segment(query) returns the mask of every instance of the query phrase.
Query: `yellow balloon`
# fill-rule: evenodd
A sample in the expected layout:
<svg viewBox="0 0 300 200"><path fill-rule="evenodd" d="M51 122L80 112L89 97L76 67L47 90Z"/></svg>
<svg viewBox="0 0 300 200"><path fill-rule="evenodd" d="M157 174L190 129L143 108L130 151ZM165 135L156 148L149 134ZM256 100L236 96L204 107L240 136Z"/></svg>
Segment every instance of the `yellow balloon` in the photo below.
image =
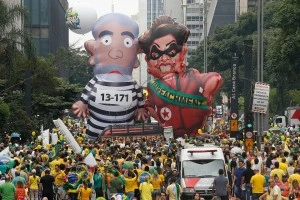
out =
<svg viewBox="0 0 300 200"><path fill-rule="evenodd" d="M32 136L35 136L36 134L36 132L34 131L32 131Z"/></svg>
<svg viewBox="0 0 300 200"><path fill-rule="evenodd" d="M146 96L148 96L148 92L147 89L143 89L143 92L144 96L148 97Z"/></svg>
<svg viewBox="0 0 300 200"><path fill-rule="evenodd" d="M198 129L198 134L202 134L202 129Z"/></svg>

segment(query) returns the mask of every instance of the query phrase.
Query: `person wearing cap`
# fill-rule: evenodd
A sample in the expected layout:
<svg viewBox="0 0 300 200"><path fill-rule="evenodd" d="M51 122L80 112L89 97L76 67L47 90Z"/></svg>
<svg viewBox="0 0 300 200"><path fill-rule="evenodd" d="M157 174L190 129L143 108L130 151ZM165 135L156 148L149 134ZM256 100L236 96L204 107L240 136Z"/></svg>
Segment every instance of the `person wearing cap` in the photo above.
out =
<svg viewBox="0 0 300 200"><path fill-rule="evenodd" d="M252 187L252 190L253 200L258 200L261 195L263 195L264 191L264 187L266 183L265 177L260 173L259 172L259 167L257 167L253 169L255 174L251 178L250 183Z"/></svg>
<svg viewBox="0 0 300 200"><path fill-rule="evenodd" d="M32 175L30 176L29 177L29 182L30 186L29 189L30 189L29 193L30 199L37 199L39 198L38 194L39 190L37 189L39 189L40 177L36 175L36 169L34 169L31 171Z"/></svg>

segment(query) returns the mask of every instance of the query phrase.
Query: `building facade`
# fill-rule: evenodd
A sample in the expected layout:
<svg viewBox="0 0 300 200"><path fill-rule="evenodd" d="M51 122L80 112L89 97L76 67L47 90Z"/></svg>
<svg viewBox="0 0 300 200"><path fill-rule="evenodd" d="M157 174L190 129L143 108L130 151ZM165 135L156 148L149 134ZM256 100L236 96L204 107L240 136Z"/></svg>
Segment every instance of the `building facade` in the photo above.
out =
<svg viewBox="0 0 300 200"><path fill-rule="evenodd" d="M240 15L246 12L248 12L249 9L255 9L256 5L256 0L236 0L238 5L239 11L238 9L238 14Z"/></svg>
<svg viewBox="0 0 300 200"><path fill-rule="evenodd" d="M210 35L214 33L217 27L235 23L236 15L236 10L235 8L236 4L235 0L212 0L210 6L208 14L208 35Z"/></svg>
<svg viewBox="0 0 300 200"><path fill-rule="evenodd" d="M60 48L68 48L69 44L69 31L67 26L65 22L65 13L68 8L68 4L67 0L23 0L25 9L28 11L24 21L25 30L31 34L37 55L46 56L50 53L54 53Z"/></svg>
<svg viewBox="0 0 300 200"><path fill-rule="evenodd" d="M139 0L139 11L137 19L138 19L139 29L140 35L144 33L147 29L149 29L152 24L153 21L158 17L162 15L164 15L164 0ZM146 87L148 82L151 80L151 76L147 72L147 64L145 61L145 54L141 54L139 55L140 67L134 70L133 75L135 79L141 86Z"/></svg>

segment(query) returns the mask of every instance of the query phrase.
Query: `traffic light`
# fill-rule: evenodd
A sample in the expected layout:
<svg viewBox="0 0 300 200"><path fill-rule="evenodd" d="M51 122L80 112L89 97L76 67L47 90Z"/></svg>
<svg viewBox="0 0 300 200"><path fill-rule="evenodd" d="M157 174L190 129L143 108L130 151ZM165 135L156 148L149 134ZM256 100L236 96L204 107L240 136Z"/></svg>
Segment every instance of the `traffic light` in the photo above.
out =
<svg viewBox="0 0 300 200"><path fill-rule="evenodd" d="M247 113L245 119L245 130L253 131L253 123L254 119L253 118L253 114L251 113Z"/></svg>
<svg viewBox="0 0 300 200"><path fill-rule="evenodd" d="M247 113L245 117L245 134L246 138L250 138L249 139L253 137L253 123L254 119L253 117L253 113Z"/></svg>

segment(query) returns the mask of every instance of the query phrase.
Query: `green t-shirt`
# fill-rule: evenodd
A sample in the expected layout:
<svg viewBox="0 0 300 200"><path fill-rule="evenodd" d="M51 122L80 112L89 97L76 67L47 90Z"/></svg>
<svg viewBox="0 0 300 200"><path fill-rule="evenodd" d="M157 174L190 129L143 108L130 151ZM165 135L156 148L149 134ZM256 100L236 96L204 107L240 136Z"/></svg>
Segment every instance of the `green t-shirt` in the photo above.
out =
<svg viewBox="0 0 300 200"><path fill-rule="evenodd" d="M12 183L8 182L6 182L1 185L0 186L0 192L2 196L2 200L11 200L15 198L15 191L16 191L15 187Z"/></svg>

